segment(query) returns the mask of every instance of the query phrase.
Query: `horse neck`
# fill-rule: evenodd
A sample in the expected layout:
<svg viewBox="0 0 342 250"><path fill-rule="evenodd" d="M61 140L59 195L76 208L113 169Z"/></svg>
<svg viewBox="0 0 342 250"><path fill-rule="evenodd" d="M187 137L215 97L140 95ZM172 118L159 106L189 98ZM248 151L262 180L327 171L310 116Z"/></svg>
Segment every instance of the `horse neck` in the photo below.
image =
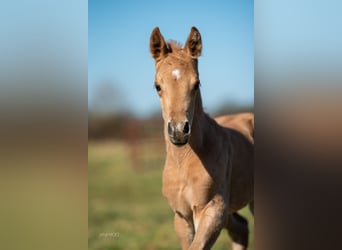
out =
<svg viewBox="0 0 342 250"><path fill-rule="evenodd" d="M204 150L208 150L207 149L204 148L211 144L210 143L209 139L211 134L215 132L215 127L212 119L205 113L203 109L202 102L201 93L199 92L196 98L196 105L192 124L190 140L189 139L189 144L193 150L199 152Z"/></svg>

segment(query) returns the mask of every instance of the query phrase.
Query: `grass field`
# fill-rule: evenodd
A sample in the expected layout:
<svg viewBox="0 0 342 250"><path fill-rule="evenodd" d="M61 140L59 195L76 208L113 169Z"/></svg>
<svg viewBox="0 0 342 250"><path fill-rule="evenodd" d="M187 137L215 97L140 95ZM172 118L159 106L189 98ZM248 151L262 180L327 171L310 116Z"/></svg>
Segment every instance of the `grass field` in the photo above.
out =
<svg viewBox="0 0 342 250"><path fill-rule="evenodd" d="M173 228L173 213L161 192L162 183L161 178L165 153L163 143L144 143L138 147L138 157L132 157L132 151L126 143L116 141L90 142L88 146L88 163L89 193L88 210L89 228L88 232L89 250L103 250L126 249L130 250L181 249ZM226 231L222 231L220 236L213 248L217 250L222 249L230 249L230 240ZM250 235L250 245L249 249L253 249L253 243L254 221L248 209L246 208L240 212L249 219Z"/></svg>

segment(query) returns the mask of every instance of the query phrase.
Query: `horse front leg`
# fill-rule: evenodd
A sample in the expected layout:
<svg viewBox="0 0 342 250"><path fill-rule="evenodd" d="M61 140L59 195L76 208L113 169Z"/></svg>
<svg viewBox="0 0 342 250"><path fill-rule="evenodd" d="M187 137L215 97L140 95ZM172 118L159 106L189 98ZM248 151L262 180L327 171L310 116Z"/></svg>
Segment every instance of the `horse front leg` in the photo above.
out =
<svg viewBox="0 0 342 250"><path fill-rule="evenodd" d="M232 240L232 249L235 250L246 250L248 245L248 238L249 234L248 225L248 221L243 217L237 213L233 213L229 215L229 218L227 222L226 227L230 236Z"/></svg>
<svg viewBox="0 0 342 250"><path fill-rule="evenodd" d="M210 249L215 242L219 235L221 230L227 222L228 217L227 210L227 206L224 200L221 195L216 195L204 208L194 207L194 213L195 235L194 239L189 248L189 250Z"/></svg>
<svg viewBox="0 0 342 250"><path fill-rule="evenodd" d="M192 222L185 218L181 215L177 213L176 212L174 219L174 224L176 233L180 242L181 246L183 250L187 250L193 240L194 236L194 227Z"/></svg>

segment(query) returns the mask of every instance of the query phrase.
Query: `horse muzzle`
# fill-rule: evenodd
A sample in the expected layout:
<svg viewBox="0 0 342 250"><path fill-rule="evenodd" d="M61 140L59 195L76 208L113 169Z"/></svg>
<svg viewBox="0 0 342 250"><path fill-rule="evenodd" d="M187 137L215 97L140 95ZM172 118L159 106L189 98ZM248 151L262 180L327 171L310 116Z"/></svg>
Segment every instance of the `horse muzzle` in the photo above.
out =
<svg viewBox="0 0 342 250"><path fill-rule="evenodd" d="M188 121L183 122L179 122L171 121L172 122L168 122L168 134L170 138L171 143L172 143L177 146L181 146L186 144L188 141L190 134L190 125Z"/></svg>

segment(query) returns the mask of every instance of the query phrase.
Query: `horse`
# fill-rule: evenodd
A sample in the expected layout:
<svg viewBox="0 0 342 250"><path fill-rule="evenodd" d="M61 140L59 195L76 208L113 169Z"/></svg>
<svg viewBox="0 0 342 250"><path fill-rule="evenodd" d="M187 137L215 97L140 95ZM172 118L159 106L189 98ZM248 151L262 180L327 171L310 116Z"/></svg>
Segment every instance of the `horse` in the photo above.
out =
<svg viewBox="0 0 342 250"><path fill-rule="evenodd" d="M227 229L232 241L233 250L247 249L248 243L248 221L236 212L249 204L253 214L253 194L254 114L246 113L219 117L215 120L204 112L202 104L198 66L198 58L201 54L202 48L202 41L200 33L196 27L192 27L184 46L174 41L165 41L158 27L152 30L150 38L150 53L154 59L156 72L154 86L159 96L164 124L164 134L166 146L166 159L163 171L163 184L162 191L174 213L174 222L175 230L183 250L211 249L223 228Z"/></svg>

